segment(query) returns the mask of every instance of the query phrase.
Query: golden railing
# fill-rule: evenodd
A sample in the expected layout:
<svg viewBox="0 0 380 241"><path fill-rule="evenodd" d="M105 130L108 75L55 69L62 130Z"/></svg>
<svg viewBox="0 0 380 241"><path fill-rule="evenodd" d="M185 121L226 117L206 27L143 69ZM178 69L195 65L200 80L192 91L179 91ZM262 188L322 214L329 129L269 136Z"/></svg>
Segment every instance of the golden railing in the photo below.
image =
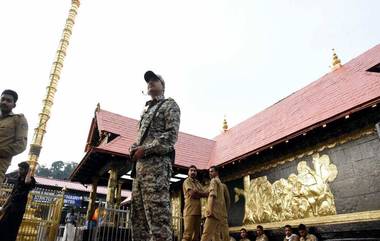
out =
<svg viewBox="0 0 380 241"><path fill-rule="evenodd" d="M17 241L55 241L56 239L61 217L61 214L64 201L64 193L61 191L49 190L47 189L37 188L29 193L28 200L23 218L23 220L18 232ZM2 206L12 190L13 186L9 184L3 184L0 189L0 205Z"/></svg>

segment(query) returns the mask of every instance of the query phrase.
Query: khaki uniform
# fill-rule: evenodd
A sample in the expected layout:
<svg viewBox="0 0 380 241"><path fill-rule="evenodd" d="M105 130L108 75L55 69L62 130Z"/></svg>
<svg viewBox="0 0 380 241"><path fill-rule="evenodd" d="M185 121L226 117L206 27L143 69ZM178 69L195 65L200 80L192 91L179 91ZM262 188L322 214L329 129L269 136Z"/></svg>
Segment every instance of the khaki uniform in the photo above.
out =
<svg viewBox="0 0 380 241"><path fill-rule="evenodd" d="M307 234L306 237L300 237L300 241L318 241L317 237L315 235L311 234Z"/></svg>
<svg viewBox="0 0 380 241"><path fill-rule="evenodd" d="M217 233L214 238L213 241L218 241L220 240L225 241L229 241L229 232L228 219L228 215L226 216L221 223L220 231L219 236ZM222 182L223 190L223 194L225 202L227 214L228 214L229 207L230 209L230 197L227 185L223 183Z"/></svg>
<svg viewBox="0 0 380 241"><path fill-rule="evenodd" d="M211 180L209 188L209 198L208 203L212 197L214 197L213 204L214 204L213 209L213 216L209 217L206 217L206 219L202 236L201 241L210 241L217 236L215 234L220 234L222 226L223 221L227 218L227 212L226 207L223 190L223 186L219 178L217 176Z"/></svg>
<svg viewBox="0 0 380 241"><path fill-rule="evenodd" d="M264 234L261 235L257 237L256 236L256 241L268 241L268 237Z"/></svg>
<svg viewBox="0 0 380 241"><path fill-rule="evenodd" d="M0 184L2 184L5 178L5 174L8 168L11 163L12 157L23 152L26 148L27 143L28 125L26 118L21 114L15 114L11 113L7 116L3 117L0 114Z"/></svg>
<svg viewBox="0 0 380 241"><path fill-rule="evenodd" d="M147 102L146 108L141 118L136 143L131 147L131 151L140 145L144 150L145 156L136 162L136 176L133 181L132 188L131 212L132 216L132 236L134 241L172 241L170 195L169 190L172 171L172 162L170 154L174 150L174 146L177 140L180 122L180 109L174 100L169 97L160 107L158 104L165 99L162 95L160 98ZM146 135L145 139L142 137Z"/></svg>
<svg viewBox="0 0 380 241"><path fill-rule="evenodd" d="M190 177L188 177L183 184L183 190L185 201L184 209L183 213L184 219L184 231L182 241L192 241L199 240L200 236L201 210L201 200L192 198L191 199L189 191L191 190L199 192L203 192L203 188L198 180Z"/></svg>
<svg viewBox="0 0 380 241"><path fill-rule="evenodd" d="M242 239L239 240L241 241L250 241L250 239L246 238Z"/></svg>

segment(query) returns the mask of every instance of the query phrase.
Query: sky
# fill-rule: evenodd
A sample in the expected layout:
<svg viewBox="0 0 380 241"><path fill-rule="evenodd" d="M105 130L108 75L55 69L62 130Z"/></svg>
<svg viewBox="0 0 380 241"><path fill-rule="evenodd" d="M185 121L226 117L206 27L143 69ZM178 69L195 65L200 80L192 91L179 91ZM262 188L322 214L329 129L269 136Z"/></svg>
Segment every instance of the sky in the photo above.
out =
<svg viewBox="0 0 380 241"><path fill-rule="evenodd" d="M40 156L40 164L48 165L57 160L78 162L82 159L91 121L97 104L103 109L138 119L147 98L141 92L147 88L142 76L147 69L162 75L166 82L166 96L174 98L181 107L181 131L212 139L221 132L222 123L225 114L230 128L319 78L330 71L333 47L344 64L380 42L380 34L378 30L380 1L368 0L297 0L241 0L237 1L219 0L194 0L190 1L172 0L141 0L137 1L117 0L82 0L73 32ZM48 83L50 70L71 2L67 0L14 0L0 2L0 89L15 89L20 95L15 113L25 113L29 123L29 145L31 141ZM18 163L27 159L28 150L14 158L8 171L14 170Z"/></svg>

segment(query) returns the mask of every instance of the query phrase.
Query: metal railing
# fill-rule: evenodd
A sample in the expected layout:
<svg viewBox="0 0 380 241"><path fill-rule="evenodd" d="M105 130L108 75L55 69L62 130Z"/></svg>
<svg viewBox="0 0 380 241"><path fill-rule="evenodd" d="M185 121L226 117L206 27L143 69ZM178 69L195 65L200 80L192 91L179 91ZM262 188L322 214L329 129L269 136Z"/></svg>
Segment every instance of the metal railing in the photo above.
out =
<svg viewBox="0 0 380 241"><path fill-rule="evenodd" d="M24 216L18 232L17 241L55 241L59 226L64 197L63 196L64 192L60 191L52 190L40 188L36 188L29 193ZM14 186L6 183L0 187L0 205L3 206L5 201L10 195Z"/></svg>
<svg viewBox="0 0 380 241"><path fill-rule="evenodd" d="M81 233L76 241L127 241L132 240L131 236L130 227L130 210L126 207L122 207L118 209L114 208L107 208L101 205L96 212L98 212L97 218L95 220L91 220L85 227L78 227L79 230L77 232Z"/></svg>
<svg viewBox="0 0 380 241"><path fill-rule="evenodd" d="M108 208L101 205L96 212L98 213L96 219L82 225L78 225L75 230L75 241L128 241L132 240L131 225L130 209L128 207L114 208ZM181 240L182 236L183 225L183 221L182 217L173 217L172 221L173 233L173 241ZM60 241L66 241L65 239Z"/></svg>

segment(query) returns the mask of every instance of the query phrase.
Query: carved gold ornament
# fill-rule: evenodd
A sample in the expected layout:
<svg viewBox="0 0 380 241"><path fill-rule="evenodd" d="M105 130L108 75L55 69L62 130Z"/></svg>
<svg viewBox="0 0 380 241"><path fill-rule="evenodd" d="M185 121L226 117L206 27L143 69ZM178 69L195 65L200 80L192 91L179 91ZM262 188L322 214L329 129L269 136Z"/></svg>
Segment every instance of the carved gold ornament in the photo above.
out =
<svg viewBox="0 0 380 241"><path fill-rule="evenodd" d="M309 167L306 161L300 161L297 166L297 170L298 174L290 174L287 179L282 178L276 181L272 184L268 181L266 176L258 177L250 181L250 176L244 176L244 189L234 188L235 194L235 203L243 196L245 199L245 213L243 221L244 225L250 224L282 221L287 220L330 215L336 214L334 198L329 186L329 183L335 180L338 172L337 167L331 163L328 155L320 155L317 153L312 155L313 168Z"/></svg>

